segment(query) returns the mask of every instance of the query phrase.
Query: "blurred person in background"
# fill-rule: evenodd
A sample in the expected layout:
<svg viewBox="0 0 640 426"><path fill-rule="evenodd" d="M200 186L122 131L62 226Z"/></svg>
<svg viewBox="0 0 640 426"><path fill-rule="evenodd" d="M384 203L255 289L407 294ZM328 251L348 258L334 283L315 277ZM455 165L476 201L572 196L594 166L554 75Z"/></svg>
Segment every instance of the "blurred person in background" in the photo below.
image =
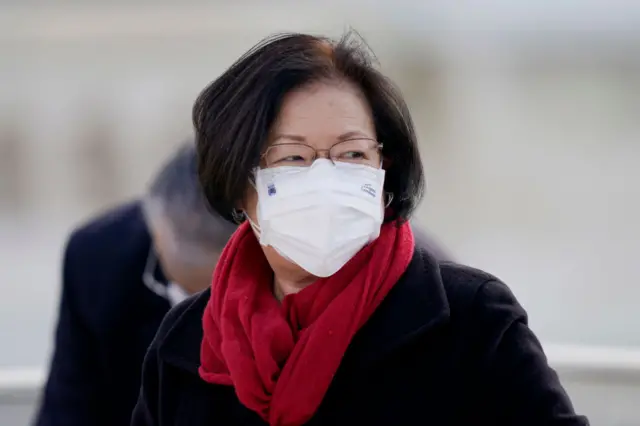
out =
<svg viewBox="0 0 640 426"><path fill-rule="evenodd" d="M420 200L424 179L415 132L407 106L396 87L372 65L372 56L359 38L349 36L338 42L303 34L287 34L268 39L249 51L200 94L193 108L201 182L208 202L219 213L245 220L227 245L214 274L211 288L174 307L166 316L145 358L140 397L133 414L132 426L299 425L405 425L586 426L586 419L577 415L555 372L549 367L540 343L528 326L526 313L505 284L486 272L440 260L416 245L408 220Z"/></svg>
<svg viewBox="0 0 640 426"><path fill-rule="evenodd" d="M225 243L235 229L234 225L212 213L208 209L197 178L195 148L193 142L182 147L162 168L141 200L122 205L94 219L74 231L69 238L64 255L62 292L53 354L48 378L35 424L39 426L127 426L138 395L143 357L162 319L169 309L192 293L202 290L210 284L212 271Z"/></svg>

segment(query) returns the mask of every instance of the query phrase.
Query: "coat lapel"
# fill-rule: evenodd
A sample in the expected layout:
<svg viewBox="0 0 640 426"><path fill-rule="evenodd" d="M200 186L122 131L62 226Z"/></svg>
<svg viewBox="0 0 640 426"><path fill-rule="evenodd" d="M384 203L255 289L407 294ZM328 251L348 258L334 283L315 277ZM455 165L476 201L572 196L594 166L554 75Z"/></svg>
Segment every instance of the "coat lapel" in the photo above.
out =
<svg viewBox="0 0 640 426"><path fill-rule="evenodd" d="M450 313L449 306L437 262L432 256L425 251L417 249L406 272L364 327L360 330L353 340L345 357L349 369L367 368L371 363L378 361L401 346L410 342L415 337L423 334L435 327L448 321Z"/></svg>

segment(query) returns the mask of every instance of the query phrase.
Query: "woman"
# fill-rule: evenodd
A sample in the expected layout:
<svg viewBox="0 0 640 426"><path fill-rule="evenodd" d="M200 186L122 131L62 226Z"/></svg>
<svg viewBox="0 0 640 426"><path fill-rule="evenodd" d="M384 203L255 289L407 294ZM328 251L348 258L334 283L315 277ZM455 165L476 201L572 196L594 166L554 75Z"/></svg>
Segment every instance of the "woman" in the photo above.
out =
<svg viewBox="0 0 640 426"><path fill-rule="evenodd" d="M132 425L406 425L586 425L586 419L575 415L569 400L527 324L526 315L507 287L493 276L475 269L437 261L427 251L416 249L408 220L423 191L423 174L413 125L405 103L394 85L373 67L368 51L351 35L336 43L310 35L294 34L268 39L248 52L200 94L193 111L199 157L199 175L208 201L215 210L243 222L226 247L214 273L211 289L177 306L167 315L146 358L141 392Z"/></svg>

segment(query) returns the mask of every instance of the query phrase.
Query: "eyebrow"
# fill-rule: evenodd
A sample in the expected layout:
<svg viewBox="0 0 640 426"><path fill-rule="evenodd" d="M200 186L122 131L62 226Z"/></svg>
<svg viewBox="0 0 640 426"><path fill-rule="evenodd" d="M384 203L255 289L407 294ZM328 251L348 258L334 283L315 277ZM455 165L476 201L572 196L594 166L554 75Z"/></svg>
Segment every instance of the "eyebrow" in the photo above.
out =
<svg viewBox="0 0 640 426"><path fill-rule="evenodd" d="M356 138L373 139L371 136L364 133L360 131L351 131L344 133L337 137L337 141L343 141ZM306 138L300 135L286 134L276 134L272 141L272 143L280 139L287 139L292 140L298 142L306 142Z"/></svg>

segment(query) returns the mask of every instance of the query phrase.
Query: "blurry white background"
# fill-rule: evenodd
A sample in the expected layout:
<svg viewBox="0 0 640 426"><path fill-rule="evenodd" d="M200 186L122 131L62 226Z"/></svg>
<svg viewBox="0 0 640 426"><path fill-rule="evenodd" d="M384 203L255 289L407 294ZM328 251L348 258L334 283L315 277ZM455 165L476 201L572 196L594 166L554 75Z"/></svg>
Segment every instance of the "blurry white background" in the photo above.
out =
<svg viewBox="0 0 640 426"><path fill-rule="evenodd" d="M277 31L308 31L338 36L348 24L358 29L378 55L383 68L403 89L418 127L428 181L428 193L417 220L442 241L460 261L491 271L507 282L530 313L531 325L544 343L619 348L640 347L640 153L640 3L522 1L459 5L443 1L387 1L257 2L124 2L68 2L53 6L43 1L0 2L0 294L0 368L43 368L48 361L60 281L60 253L69 230L101 209L140 193L157 167L191 131L190 108L199 91L261 37Z"/></svg>

